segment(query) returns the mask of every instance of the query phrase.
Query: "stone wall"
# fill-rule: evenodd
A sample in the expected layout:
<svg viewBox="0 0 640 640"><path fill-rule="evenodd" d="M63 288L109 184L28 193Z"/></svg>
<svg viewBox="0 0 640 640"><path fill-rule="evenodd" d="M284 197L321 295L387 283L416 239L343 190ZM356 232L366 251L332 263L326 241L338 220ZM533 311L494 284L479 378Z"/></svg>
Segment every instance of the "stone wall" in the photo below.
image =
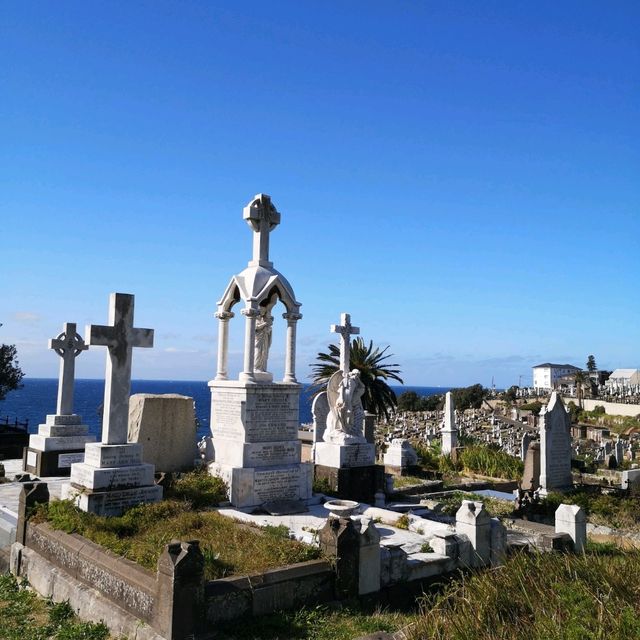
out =
<svg viewBox="0 0 640 640"><path fill-rule="evenodd" d="M24 543L18 542L12 546L11 571L16 575L26 578L41 595L58 600L68 600L82 618L94 620L103 619L113 634L127 636L142 621L148 624L147 633L135 636L141 638L180 638L185 637L186 609L191 608L199 615L188 622L191 632L200 626L210 627L220 621L251 615L257 616L288 609L330 601L335 598L335 575L331 563L321 560L308 561L258 574L216 580L205 583L200 568L192 566L199 553L196 543L172 543L166 546L155 573L116 555L81 536L52 529L47 523L34 524L28 521L25 526ZM188 586L190 576L195 578Z"/></svg>
<svg viewBox="0 0 640 640"><path fill-rule="evenodd" d="M634 417L640 415L640 404L630 404L607 402L594 398L596 399L584 399L583 402L584 409L589 411L593 410L596 406L604 406L606 414L611 415L629 416ZM577 400L574 398L566 398L567 403L572 400L577 404Z"/></svg>
<svg viewBox="0 0 640 640"><path fill-rule="evenodd" d="M330 564L322 560L313 560L248 576L242 576L219 579L208 583L205 587L206 620L208 625L212 625L219 621L230 620L249 615L259 616L277 611L298 608L304 605L314 605L334 599L335 575Z"/></svg>
<svg viewBox="0 0 640 640"><path fill-rule="evenodd" d="M133 562L117 556L85 538L76 534L69 535L61 531L55 530L45 523L34 525L29 523L26 533L25 546L34 550L50 562L78 580L98 590L119 606L141 619L151 623L155 596L155 575Z"/></svg>

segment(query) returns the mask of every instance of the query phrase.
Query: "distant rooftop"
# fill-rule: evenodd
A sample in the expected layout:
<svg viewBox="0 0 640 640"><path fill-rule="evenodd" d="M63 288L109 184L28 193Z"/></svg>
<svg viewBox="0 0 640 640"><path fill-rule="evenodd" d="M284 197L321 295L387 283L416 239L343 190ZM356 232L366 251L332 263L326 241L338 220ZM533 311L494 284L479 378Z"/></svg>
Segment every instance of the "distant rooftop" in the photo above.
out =
<svg viewBox="0 0 640 640"><path fill-rule="evenodd" d="M549 368L547 367L556 368L568 368L573 369L580 370L580 368L570 364L561 364L547 363L543 363L532 367L535 368Z"/></svg>

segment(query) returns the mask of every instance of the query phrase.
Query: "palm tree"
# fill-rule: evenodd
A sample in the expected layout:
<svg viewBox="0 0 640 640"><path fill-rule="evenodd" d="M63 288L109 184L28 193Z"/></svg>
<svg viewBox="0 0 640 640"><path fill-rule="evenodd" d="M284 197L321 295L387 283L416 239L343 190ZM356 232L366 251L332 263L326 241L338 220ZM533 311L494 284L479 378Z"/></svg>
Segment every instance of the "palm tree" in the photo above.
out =
<svg viewBox="0 0 640 640"><path fill-rule="evenodd" d="M589 376L583 371L577 371L575 374L574 379L576 387L576 395L578 402L579 408L582 410L583 406L584 388L587 383L590 382Z"/></svg>
<svg viewBox="0 0 640 640"><path fill-rule="evenodd" d="M385 355L390 346L381 349L373 346L372 340L367 347L362 338L358 337L352 340L350 351L350 369L358 369L361 374L361 380L365 387L365 392L362 398L363 408L379 417L389 418L397 404L396 394L385 381L393 379L403 385L403 381L399 374L398 364L390 364L385 362L392 354ZM328 353L318 352L317 362L310 365L313 369L313 385L315 389L314 395L322 391L328 382L330 377L340 368L340 351L338 345L330 344Z"/></svg>

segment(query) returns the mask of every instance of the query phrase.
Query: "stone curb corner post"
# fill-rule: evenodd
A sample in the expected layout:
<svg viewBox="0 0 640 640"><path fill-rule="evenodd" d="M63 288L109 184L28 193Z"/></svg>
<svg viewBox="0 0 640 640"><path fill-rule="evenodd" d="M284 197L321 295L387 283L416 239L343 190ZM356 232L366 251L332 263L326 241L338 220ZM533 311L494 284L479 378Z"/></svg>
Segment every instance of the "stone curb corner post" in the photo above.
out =
<svg viewBox="0 0 640 640"><path fill-rule="evenodd" d="M185 640L193 637L200 628L204 609L204 558L197 540L186 542L173 540L166 547L158 560L156 584L156 598L154 610L154 628L168 640Z"/></svg>

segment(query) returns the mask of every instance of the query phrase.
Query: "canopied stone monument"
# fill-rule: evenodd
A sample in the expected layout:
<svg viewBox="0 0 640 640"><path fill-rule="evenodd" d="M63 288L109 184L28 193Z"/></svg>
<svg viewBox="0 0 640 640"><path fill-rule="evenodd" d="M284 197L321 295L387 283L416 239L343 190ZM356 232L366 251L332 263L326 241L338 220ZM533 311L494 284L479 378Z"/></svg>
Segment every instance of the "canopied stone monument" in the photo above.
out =
<svg viewBox="0 0 640 640"><path fill-rule="evenodd" d="M154 484L154 465L142 463L142 443L127 443L127 438L132 357L133 347L153 347L153 330L134 328L134 295L115 293L110 295L109 325L87 325L85 338L88 345L107 346L107 354L102 437L102 443L90 443L86 445L84 462L72 464L69 484L63 491L63 497L72 498L80 509L102 515L119 515L128 508L137 504L159 501L162 497L162 487Z"/></svg>
<svg viewBox="0 0 640 640"><path fill-rule="evenodd" d="M571 470L571 459L572 455L570 417L559 394L555 390L551 395L550 402L540 411L540 495L546 495L549 491L571 488L573 484Z"/></svg>
<svg viewBox="0 0 640 640"><path fill-rule="evenodd" d="M444 423L443 427L441 431L442 437L442 445L441 450L443 455L451 455L453 451L457 446L457 440L458 432L455 419L455 409L452 394L449 390L445 396Z"/></svg>
<svg viewBox="0 0 640 640"><path fill-rule="evenodd" d="M72 463L84 461L84 444L95 441L95 437L88 434L88 426L83 424L80 416L74 413L73 406L75 375L75 359L88 348L81 336L76 332L76 323L65 323L63 330L55 339L49 340L49 348L53 349L61 358L60 363L56 414L47 415L45 423L39 425L38 433L30 436L29 445L25 450L23 470L41 477L60 476L69 475Z"/></svg>
<svg viewBox="0 0 640 640"><path fill-rule="evenodd" d="M230 485L230 503L239 508L257 506L276 500L305 500L311 497L312 467L310 463L301 463L301 446L298 439L300 387L295 374L296 323L302 316L291 285L274 267L269 258L269 234L280 222L280 214L267 195L259 194L244 208L243 217L253 232L253 255L246 268L239 274L233 276L217 306L216 316L219 320L217 375L209 384L212 396L211 421L214 461L209 466L210 472L223 478ZM273 320L272 311L279 300L285 307L286 335L285 369L283 381L274 381L268 366ZM232 309L236 303L243 303L241 313L244 318L244 348L243 369L237 380L230 380L228 374L229 322L234 316Z"/></svg>
<svg viewBox="0 0 640 640"><path fill-rule="evenodd" d="M365 390L364 385L360 379L360 371L356 369L350 370L350 336L359 334L359 328L352 325L350 315L343 313L340 325L331 325L331 332L340 334L340 369L332 375L327 384L327 391L319 394L314 401L312 409L316 434L314 441L315 476L319 479L326 479L331 487L341 497L367 502L371 502L376 491L382 487L383 467L375 465L375 445L367 441L364 434L364 424L365 414L361 399Z"/></svg>

